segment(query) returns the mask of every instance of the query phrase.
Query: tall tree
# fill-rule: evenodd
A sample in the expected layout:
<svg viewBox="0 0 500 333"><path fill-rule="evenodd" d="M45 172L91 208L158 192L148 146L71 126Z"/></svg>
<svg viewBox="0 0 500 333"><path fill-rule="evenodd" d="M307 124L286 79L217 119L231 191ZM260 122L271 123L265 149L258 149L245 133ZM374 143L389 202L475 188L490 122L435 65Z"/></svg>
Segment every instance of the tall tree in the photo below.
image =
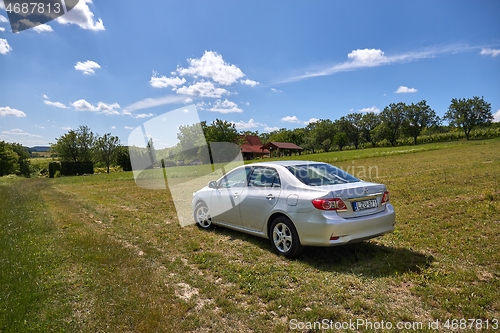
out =
<svg viewBox="0 0 500 333"><path fill-rule="evenodd" d="M88 126L84 125L80 125L76 131L77 137L77 145L79 149L79 161L92 161L93 159L92 153L94 148L95 142L98 136L92 132Z"/></svg>
<svg viewBox="0 0 500 333"><path fill-rule="evenodd" d="M117 154L120 148L120 139L116 136L112 136L111 133L107 133L102 136L97 138L95 146L95 151L97 156L100 161L104 162L107 168L107 173L111 172L110 171L110 166L111 162L115 159L116 161Z"/></svg>
<svg viewBox="0 0 500 333"><path fill-rule="evenodd" d="M65 134L57 139L56 143L52 145L52 149L57 152L58 156L63 160L70 161L79 161L83 162L92 161L92 153L97 136L92 132L88 126L80 125L78 129L74 130L70 130Z"/></svg>
<svg viewBox="0 0 500 333"><path fill-rule="evenodd" d="M463 130L468 141L469 139L471 130L478 126L490 124L493 120L493 116L491 110L491 104L486 102L483 97L474 96L472 99L452 99L451 103L447 112L444 117L448 119L451 125L457 126Z"/></svg>
<svg viewBox="0 0 500 333"><path fill-rule="evenodd" d="M417 145L417 137L419 136L423 129L438 125L438 118L434 110L431 109L427 104L424 99L416 104L412 103L412 104L406 107L404 126L404 131L407 135L411 136L414 140L414 144Z"/></svg>
<svg viewBox="0 0 500 333"><path fill-rule="evenodd" d="M407 107L405 103L401 102L396 104L392 103L384 109L380 114L381 124L379 130L380 135L384 138L388 139L392 146L395 146L398 139L401 133L402 126L405 118L406 109Z"/></svg>
<svg viewBox="0 0 500 333"><path fill-rule="evenodd" d="M328 119L322 119L314 123L314 128L311 133L315 147L322 148L324 152L328 152L331 148L334 134L336 132L334 123Z"/></svg>
<svg viewBox="0 0 500 333"><path fill-rule="evenodd" d="M355 147L355 149L358 149L360 142L362 138L362 114L358 113L351 113L346 116L341 117L337 122L340 128L340 130L346 134L349 142L351 142Z"/></svg>
<svg viewBox="0 0 500 333"><path fill-rule="evenodd" d="M376 143L376 136L374 131L376 127L380 124L380 118L376 113L372 112L368 112L363 115L361 121L361 133L363 140L372 144L372 147L375 147Z"/></svg>
<svg viewBox="0 0 500 333"><path fill-rule="evenodd" d="M239 139L239 135L234 123L223 120L217 119L211 123L213 124L203 126L203 131L206 139L208 143L213 142L226 142L237 143Z"/></svg>

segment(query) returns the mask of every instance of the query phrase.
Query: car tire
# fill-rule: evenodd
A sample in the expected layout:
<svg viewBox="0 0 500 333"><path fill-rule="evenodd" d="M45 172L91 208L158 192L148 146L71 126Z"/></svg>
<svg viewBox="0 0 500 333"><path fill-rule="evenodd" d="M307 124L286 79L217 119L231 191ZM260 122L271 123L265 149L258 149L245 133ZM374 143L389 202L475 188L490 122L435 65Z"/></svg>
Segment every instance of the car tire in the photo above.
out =
<svg viewBox="0 0 500 333"><path fill-rule="evenodd" d="M289 218L285 216L280 216L273 220L271 225L269 238L272 246L274 250L277 254L282 255L287 258L294 258L300 255L303 251L303 247L300 243L299 237L295 227Z"/></svg>
<svg viewBox="0 0 500 333"><path fill-rule="evenodd" d="M214 227L212 223L212 218L210 212L210 211L207 206L204 202L201 202L196 205L194 213L194 218L197 225L199 227L203 229L211 229Z"/></svg>

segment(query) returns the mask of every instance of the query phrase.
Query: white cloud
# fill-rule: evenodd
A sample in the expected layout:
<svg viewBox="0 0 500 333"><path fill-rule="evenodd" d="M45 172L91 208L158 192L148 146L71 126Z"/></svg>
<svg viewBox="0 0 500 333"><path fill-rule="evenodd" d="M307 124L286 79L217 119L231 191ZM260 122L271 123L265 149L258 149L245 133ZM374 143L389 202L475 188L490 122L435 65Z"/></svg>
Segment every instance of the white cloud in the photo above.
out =
<svg viewBox="0 0 500 333"><path fill-rule="evenodd" d="M44 126L36 125L34 126L41 129L45 129L45 127Z"/></svg>
<svg viewBox="0 0 500 333"><path fill-rule="evenodd" d="M239 68L234 65L226 63L223 59L221 55L216 52L210 51L205 51L204 55L199 59L188 59L189 68L178 68L177 71L181 76L189 75L195 77L201 77L210 79L217 83L224 85L230 85L234 83L239 79L245 76L245 75Z"/></svg>
<svg viewBox="0 0 500 333"><path fill-rule="evenodd" d="M13 129L9 131L2 131L2 134L7 135L11 135L27 137L31 137L42 138L42 136L38 135L31 134L23 131L24 130L18 129Z"/></svg>
<svg viewBox="0 0 500 333"><path fill-rule="evenodd" d="M125 129L134 130L135 128L136 127L124 126Z"/></svg>
<svg viewBox="0 0 500 333"><path fill-rule="evenodd" d="M278 127L268 127L267 125L264 129L265 132L272 132L280 130L280 128Z"/></svg>
<svg viewBox="0 0 500 333"><path fill-rule="evenodd" d="M26 117L26 114L22 111L15 109L11 108L8 106L4 107L0 107L0 116L2 117L7 116L22 117Z"/></svg>
<svg viewBox="0 0 500 333"><path fill-rule="evenodd" d="M405 86L401 86L394 92L397 93L416 93L418 90L414 88L409 88Z"/></svg>
<svg viewBox="0 0 500 333"><path fill-rule="evenodd" d="M247 122L241 121L237 122L231 121L233 122L230 122L234 124L236 129L241 130L249 129L263 126L267 126L266 125L258 122L256 122L252 119L251 119Z"/></svg>
<svg viewBox="0 0 500 333"><path fill-rule="evenodd" d="M84 62L77 62L77 63L74 67L75 69L83 72L83 73L88 75L95 74L95 73L94 69L98 69L101 68L99 64L93 61L88 60Z"/></svg>
<svg viewBox="0 0 500 333"><path fill-rule="evenodd" d="M185 101L187 97L183 96L167 95L169 96L165 96L157 98L147 98L140 101L134 103L126 107L123 113L125 114L129 114L134 111L169 104L181 103Z"/></svg>
<svg viewBox="0 0 500 333"><path fill-rule="evenodd" d="M500 109L492 116L494 116L493 121L494 122L500 122Z"/></svg>
<svg viewBox="0 0 500 333"><path fill-rule="evenodd" d="M95 106L83 99L79 99L81 100L76 101L70 104L77 110L80 111L87 111L100 113L108 115L120 115L120 112L115 109L120 109L120 105L118 103L108 104L101 102L100 102Z"/></svg>
<svg viewBox="0 0 500 333"><path fill-rule="evenodd" d="M249 85L249 86L253 87L261 83L258 82L253 80L247 79L243 80L240 80L240 83L245 85Z"/></svg>
<svg viewBox="0 0 500 333"><path fill-rule="evenodd" d="M113 125L111 128L112 129L116 129L116 126Z"/></svg>
<svg viewBox="0 0 500 333"><path fill-rule="evenodd" d="M500 54L500 49L497 49L483 48L480 53L482 55L491 55L493 57L499 56Z"/></svg>
<svg viewBox="0 0 500 333"><path fill-rule="evenodd" d="M468 52L478 48L460 44L442 46L428 48L421 51L413 51L391 55L386 55L381 49L359 49L351 51L347 56L348 60L344 62L318 70L301 75L288 78L274 83L283 83L292 82L314 77L332 75L336 73L355 70L359 69L399 63L411 62L423 59L435 57L442 54L454 54L462 52Z"/></svg>
<svg viewBox="0 0 500 333"><path fill-rule="evenodd" d="M175 88L178 86L182 85L187 81L183 78L175 77L168 78L164 76L158 77L157 78L157 73L153 73L153 75L150 80L150 85L155 88L165 88L170 86L171 87Z"/></svg>
<svg viewBox="0 0 500 333"><path fill-rule="evenodd" d="M308 124L317 122L320 120L317 118L310 118L309 120L304 122L307 126Z"/></svg>
<svg viewBox="0 0 500 333"><path fill-rule="evenodd" d="M380 64L388 61L384 54L384 52L379 49L357 49L348 54L348 59L352 60L351 61L351 66L367 67L371 67L380 65Z"/></svg>
<svg viewBox="0 0 500 333"><path fill-rule="evenodd" d="M300 123L300 120L295 116L286 116L281 119L282 122L299 123Z"/></svg>
<svg viewBox="0 0 500 333"><path fill-rule="evenodd" d="M7 18L2 15L0 15L0 22L3 23L7 23L9 22ZM3 3L1 0L0 3L0 4L4 4ZM0 8L2 8L1 5L0 6ZM3 9L5 9L4 7Z"/></svg>
<svg viewBox="0 0 500 333"><path fill-rule="evenodd" d="M185 99L183 103L185 104L189 104L193 103L193 99L188 97L188 98Z"/></svg>
<svg viewBox="0 0 500 333"><path fill-rule="evenodd" d="M72 130L72 128L70 127L61 127L61 129L69 131L70 130Z"/></svg>
<svg viewBox="0 0 500 333"><path fill-rule="evenodd" d="M49 98L45 93L42 97L45 99L48 99Z"/></svg>
<svg viewBox="0 0 500 333"><path fill-rule="evenodd" d="M271 88L271 91L277 93L281 92L283 91L273 88Z"/></svg>
<svg viewBox="0 0 500 333"><path fill-rule="evenodd" d="M93 12L89 9L88 3L92 3L92 0L80 0L76 6L72 10L56 19L57 22L63 24L73 24L77 25L83 29L96 31L105 29L102 19L100 18L96 21L94 21L94 16Z"/></svg>
<svg viewBox="0 0 500 333"><path fill-rule="evenodd" d="M236 103L227 100L227 99L223 101L219 100L216 101L215 104L209 111L215 112L219 112L224 114L229 113L240 113L244 111L238 107Z"/></svg>
<svg viewBox="0 0 500 333"><path fill-rule="evenodd" d="M0 38L0 54L4 54L4 55L11 51L12 51L12 47L11 47L6 39L4 39Z"/></svg>
<svg viewBox="0 0 500 333"><path fill-rule="evenodd" d="M132 115L134 118L138 119L145 118L149 118L154 116L154 114L152 113L147 113L149 114L143 113L142 114Z"/></svg>
<svg viewBox="0 0 500 333"><path fill-rule="evenodd" d="M67 107L63 103L57 102L52 102L48 100L44 100L44 102L45 104L59 108L61 108L66 109Z"/></svg>
<svg viewBox="0 0 500 333"><path fill-rule="evenodd" d="M94 106L85 100L81 99L77 101L76 101L70 104L74 107L79 111L93 111L95 108L95 106Z"/></svg>
<svg viewBox="0 0 500 333"><path fill-rule="evenodd" d="M37 32L38 33L48 32L52 32L54 31L51 26L50 26L46 24L40 24L42 25L38 25L34 27L33 26L33 30Z"/></svg>
<svg viewBox="0 0 500 333"><path fill-rule="evenodd" d="M4 27L0 27L0 32L4 32L5 30L5 28Z"/></svg>
<svg viewBox="0 0 500 333"><path fill-rule="evenodd" d="M371 106L373 107L364 108L359 110L359 112L364 113L371 113L369 112L378 113L380 112L380 109L375 106Z"/></svg>
<svg viewBox="0 0 500 333"><path fill-rule="evenodd" d="M229 94L229 92L225 89L217 87L210 81L201 81L193 84L193 85L181 87L176 89L177 93L191 96L195 96L215 98L220 98L224 94Z"/></svg>

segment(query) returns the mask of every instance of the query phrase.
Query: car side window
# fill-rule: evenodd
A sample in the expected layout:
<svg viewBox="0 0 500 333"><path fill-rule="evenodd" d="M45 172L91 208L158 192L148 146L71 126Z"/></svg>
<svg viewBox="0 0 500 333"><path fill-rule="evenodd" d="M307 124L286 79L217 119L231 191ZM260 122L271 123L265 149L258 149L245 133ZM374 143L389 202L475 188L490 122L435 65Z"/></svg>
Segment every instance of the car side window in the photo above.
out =
<svg viewBox="0 0 500 333"><path fill-rule="evenodd" d="M260 187L280 187L280 181L279 176L276 170L272 168L256 167L250 176L249 182L249 186Z"/></svg>
<svg viewBox="0 0 500 333"><path fill-rule="evenodd" d="M247 185L247 172L248 172L247 168L240 168L242 169L234 170L234 171L227 174L222 178L219 184L219 187L225 188L244 187Z"/></svg>

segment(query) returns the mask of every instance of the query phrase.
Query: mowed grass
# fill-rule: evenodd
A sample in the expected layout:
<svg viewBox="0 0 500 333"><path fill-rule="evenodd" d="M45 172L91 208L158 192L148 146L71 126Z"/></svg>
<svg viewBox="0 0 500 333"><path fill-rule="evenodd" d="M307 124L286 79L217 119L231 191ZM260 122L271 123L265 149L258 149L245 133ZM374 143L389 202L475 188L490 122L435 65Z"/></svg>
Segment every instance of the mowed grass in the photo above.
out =
<svg viewBox="0 0 500 333"><path fill-rule="evenodd" d="M453 319L500 319L500 139L387 149L377 156L377 149L323 154L317 158L338 165L360 177L387 184L397 213L397 227L394 233L370 241L334 248L307 248L301 258L289 260L274 255L268 241L221 228L208 233L193 226L180 227L171 196L164 190L147 190L136 186L131 173L47 179L0 178L0 332L266 332L287 332L292 328L290 323L327 320L342 322L359 319L375 322L423 322L423 331L436 332L427 326L430 321ZM371 331L363 326L356 331ZM439 331L450 331L441 326Z"/></svg>

